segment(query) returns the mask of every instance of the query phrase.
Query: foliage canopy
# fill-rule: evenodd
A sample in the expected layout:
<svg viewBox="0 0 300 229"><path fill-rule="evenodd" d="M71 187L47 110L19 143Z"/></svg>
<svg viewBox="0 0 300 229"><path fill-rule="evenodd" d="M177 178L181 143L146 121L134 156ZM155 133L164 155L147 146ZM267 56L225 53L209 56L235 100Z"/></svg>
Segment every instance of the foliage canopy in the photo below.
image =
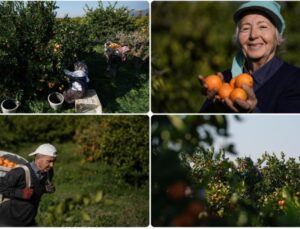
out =
<svg viewBox="0 0 300 229"><path fill-rule="evenodd" d="M241 2L188 2L181 1L177 2L152 2L152 46L152 112L158 112L181 113L189 113L198 112L205 98L201 92L200 84L197 79L198 75L206 76L213 73L223 71L231 67L232 60L237 51L233 37L235 33L235 26L233 20L233 14ZM278 56L293 65L300 66L300 61L297 54L300 47L299 41L300 31L297 21L294 19L298 17L300 6L299 2L279 2L282 6L282 13L286 23L286 40L278 52Z"/></svg>

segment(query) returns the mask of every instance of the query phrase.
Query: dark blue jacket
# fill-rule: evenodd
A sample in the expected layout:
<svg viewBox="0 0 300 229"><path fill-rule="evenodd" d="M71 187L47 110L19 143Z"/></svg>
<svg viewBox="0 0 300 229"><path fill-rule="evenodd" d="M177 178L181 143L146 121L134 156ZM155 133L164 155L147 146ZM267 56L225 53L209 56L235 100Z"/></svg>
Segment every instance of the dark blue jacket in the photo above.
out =
<svg viewBox="0 0 300 229"><path fill-rule="evenodd" d="M257 99L258 103L255 112L270 113L300 113L300 68L295 67L285 62L284 63L277 72L255 92ZM210 100L206 100L200 109L200 113L233 113L226 105L219 102L214 102ZM230 70L225 70L227 71L223 72L225 82L229 82L232 77Z"/></svg>
<svg viewBox="0 0 300 229"><path fill-rule="evenodd" d="M31 199L27 200L22 199L22 191L26 186L24 169L20 168L15 168L8 172L4 177L0 179L0 193L2 193L5 198L9 198L10 200L0 204L0 226L4 226L8 227L15 226L13 227L20 226L24 227L27 226L35 226L35 219L38 209L39 203L43 194L47 192L45 187L46 183L47 177L45 177L41 180L38 179L29 163L25 164L29 169L31 176L31 187L33 190L33 195ZM52 168L49 172L50 180L51 180L53 176L53 172Z"/></svg>

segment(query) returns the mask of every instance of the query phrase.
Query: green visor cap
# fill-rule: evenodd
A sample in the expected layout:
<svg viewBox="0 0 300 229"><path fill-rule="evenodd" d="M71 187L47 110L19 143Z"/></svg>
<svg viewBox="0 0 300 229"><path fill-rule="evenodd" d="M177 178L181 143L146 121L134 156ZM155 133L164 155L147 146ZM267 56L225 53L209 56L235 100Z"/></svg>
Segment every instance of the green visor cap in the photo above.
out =
<svg viewBox="0 0 300 229"><path fill-rule="evenodd" d="M280 6L277 2L273 1L251 1L245 3L241 5L235 13L234 15L234 19L235 23L239 23L237 22L244 16L247 11L255 11L262 12L269 16L269 17L273 23L274 23L278 30L281 35L283 35L285 28L285 22L280 12L281 7Z"/></svg>

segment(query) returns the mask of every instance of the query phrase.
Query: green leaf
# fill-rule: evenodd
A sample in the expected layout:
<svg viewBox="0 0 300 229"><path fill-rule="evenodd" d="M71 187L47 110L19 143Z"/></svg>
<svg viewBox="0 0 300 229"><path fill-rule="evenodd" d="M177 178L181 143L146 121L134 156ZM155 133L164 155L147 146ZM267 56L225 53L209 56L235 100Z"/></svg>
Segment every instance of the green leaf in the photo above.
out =
<svg viewBox="0 0 300 229"><path fill-rule="evenodd" d="M103 191L98 191L94 197L94 201L97 203L101 201L103 198Z"/></svg>
<svg viewBox="0 0 300 229"><path fill-rule="evenodd" d="M87 221L91 221L91 217L90 216L87 212L83 211L81 211L81 214L82 220Z"/></svg>

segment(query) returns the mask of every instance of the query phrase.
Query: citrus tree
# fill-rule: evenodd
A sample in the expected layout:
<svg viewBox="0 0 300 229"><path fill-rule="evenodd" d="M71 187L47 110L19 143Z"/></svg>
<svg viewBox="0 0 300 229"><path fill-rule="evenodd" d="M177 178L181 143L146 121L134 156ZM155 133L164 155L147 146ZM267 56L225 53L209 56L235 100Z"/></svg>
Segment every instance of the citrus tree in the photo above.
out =
<svg viewBox="0 0 300 229"><path fill-rule="evenodd" d="M152 175L152 225L157 226L180 226L205 225L204 221L199 222L197 218L199 211L205 207L203 200L204 190L201 186L192 197L190 196L192 188L196 186L191 176L189 167L182 160L185 155L193 155L196 147L203 147L213 144L216 136L229 136L228 127L228 121L226 116L154 116L152 119L152 152L151 156L152 160L152 165L151 169ZM226 148L230 153L235 153L234 145L228 144ZM237 120L240 117L236 116Z"/></svg>
<svg viewBox="0 0 300 229"><path fill-rule="evenodd" d="M60 89L62 91L66 83L63 77L62 66L69 66L77 60L84 51L86 43L84 26L71 22L71 19L66 18L62 20L57 20L55 10L57 7L55 2L31 1L27 3L15 1L17 2L0 2L1 18L0 25L1 29L0 36L0 63L1 69L4 69L0 98L15 97L22 92L23 100L33 98L38 95L46 95L52 90L56 90Z"/></svg>
<svg viewBox="0 0 300 229"><path fill-rule="evenodd" d="M96 164L101 161L116 169L116 178L123 180L132 185L140 186L148 182L149 168L149 120L147 116L114 116L110 117L86 116L48 116L47 118L40 116L28 116L20 118L19 116L4 116L0 120L0 136L0 144L3 149L14 152L18 152L20 146L24 143L39 143L48 142L59 143L73 140L73 144L78 146L83 162Z"/></svg>
<svg viewBox="0 0 300 229"><path fill-rule="evenodd" d="M107 7L104 6L103 2L99 1L96 9L90 8L87 5L86 11L86 15L90 30L89 33L90 39L95 41L103 45L107 40L113 39L118 32L122 31L126 32L133 31L137 28L134 22L136 20L130 16L130 11L125 7L121 7L117 8L117 2L113 3L109 3Z"/></svg>
<svg viewBox="0 0 300 229"><path fill-rule="evenodd" d="M2 69L4 69L4 82L1 97L15 95L18 90L22 89L26 91L33 91L39 76L44 73L45 59L47 59L48 53L46 47L52 36L52 32L54 24L55 16L54 10L56 9L55 3L51 2L29 2L26 4L23 2L1 2L0 4L3 20L1 18L1 31L0 36L2 41L0 63Z"/></svg>
<svg viewBox="0 0 300 229"><path fill-rule="evenodd" d="M201 225L210 226L300 226L300 219L298 216L300 212L300 182L299 178L300 164L295 158L290 158L286 159L283 152L280 158L274 154L265 153L255 161L248 157L237 157L234 162L228 158L223 151L216 152L212 149L199 148L191 155L183 155L178 159L185 170L188 178L183 180L179 177L182 186L174 186L174 183L165 186L165 196L164 203L171 206L177 210L167 215L162 211L158 212L161 214L159 225L186 226L197 226ZM199 207L195 209L196 214L191 211L189 207L190 203L198 203ZM156 205L157 198L154 202Z"/></svg>
<svg viewBox="0 0 300 229"><path fill-rule="evenodd" d="M226 137L230 135L226 116L153 116L152 121L152 149L151 160L152 196L152 226L179 226L183 227L196 226L299 226L300 199L300 160L293 158L286 158L284 153L278 156L274 154L264 153L257 159L253 160L249 157L236 157L232 159L228 158L229 149L235 149L231 144L223 150L217 151L210 147L214 145L216 136Z"/></svg>
<svg viewBox="0 0 300 229"><path fill-rule="evenodd" d="M92 118L85 120L80 124L78 126L75 137L76 142L81 145L80 149L80 153L85 157L86 161L92 162L103 161L106 163L115 167L117 172L117 176L124 179L127 182L139 186L143 184L147 180L148 174L148 166L149 162L148 155L148 149L149 145L148 136L148 117L144 116L123 117L121 120L116 117L104 117L101 121L96 118Z"/></svg>
<svg viewBox="0 0 300 229"><path fill-rule="evenodd" d="M2 70L0 88L0 101L9 98L16 98L23 104L18 111L38 113L51 112L46 98L49 93L55 91L63 92L69 83L63 72L63 67L73 71L73 63L79 60L85 60L88 64L90 77L96 90L106 84L106 89L101 88L103 92L101 100L108 110L117 110L121 112L141 112L148 111L149 90L148 73L148 62L149 42L148 17L138 17L132 16L130 11L124 7L117 7L117 3L111 4L106 8L100 0L98 7L94 9L87 7L85 16L74 18L56 18L56 11L57 7L55 1L31 1L27 2L15 1L2 1L0 5L0 66ZM115 82L108 81L103 77L99 80L98 74L105 74L105 63L103 46L104 42L111 39L116 42L120 41L116 38L118 33L123 34L126 39L123 45L128 45L131 51L121 71L126 77L117 80L119 85L115 88ZM73 112L72 108L65 107L61 112Z"/></svg>

